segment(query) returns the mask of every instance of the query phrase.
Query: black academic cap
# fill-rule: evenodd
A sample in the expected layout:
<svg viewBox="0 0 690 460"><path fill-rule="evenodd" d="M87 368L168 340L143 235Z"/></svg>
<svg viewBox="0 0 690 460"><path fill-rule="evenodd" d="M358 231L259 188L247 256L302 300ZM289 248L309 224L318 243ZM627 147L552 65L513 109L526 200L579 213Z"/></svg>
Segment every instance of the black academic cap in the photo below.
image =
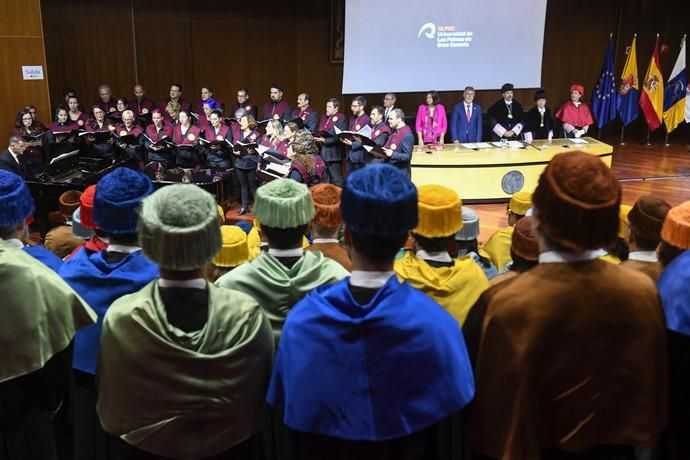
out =
<svg viewBox="0 0 690 460"><path fill-rule="evenodd" d="M536 101L540 99L545 99L547 98L547 94L545 90L541 89L540 89L535 92L534 100Z"/></svg>
<svg viewBox="0 0 690 460"><path fill-rule="evenodd" d="M507 91L511 91L515 89L514 88L513 84L509 83L505 83L501 88L501 92L503 93Z"/></svg>

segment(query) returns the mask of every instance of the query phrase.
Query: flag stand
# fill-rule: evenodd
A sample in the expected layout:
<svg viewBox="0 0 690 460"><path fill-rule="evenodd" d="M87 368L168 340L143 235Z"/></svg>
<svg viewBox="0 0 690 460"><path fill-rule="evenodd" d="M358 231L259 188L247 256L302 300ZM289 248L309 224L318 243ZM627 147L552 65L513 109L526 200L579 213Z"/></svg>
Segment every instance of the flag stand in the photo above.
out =
<svg viewBox="0 0 690 460"><path fill-rule="evenodd" d="M670 147L669 140L669 134L667 130L665 137L664 147Z"/></svg>
<svg viewBox="0 0 690 460"><path fill-rule="evenodd" d="M623 123L621 127L620 140L619 145L621 146L625 146L626 144L624 140L624 132L625 126Z"/></svg>
<svg viewBox="0 0 690 460"><path fill-rule="evenodd" d="M650 138L651 132L648 127L647 131L646 142L643 144L646 146L651 146L653 145Z"/></svg>

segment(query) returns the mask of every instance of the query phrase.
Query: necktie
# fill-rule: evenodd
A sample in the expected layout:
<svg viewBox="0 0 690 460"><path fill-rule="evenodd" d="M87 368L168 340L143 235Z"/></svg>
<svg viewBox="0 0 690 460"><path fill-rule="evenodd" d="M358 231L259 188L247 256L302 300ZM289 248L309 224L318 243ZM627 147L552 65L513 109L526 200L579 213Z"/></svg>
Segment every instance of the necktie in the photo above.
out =
<svg viewBox="0 0 690 460"><path fill-rule="evenodd" d="M467 105L466 106L466 113L467 121L469 122L471 118L471 106Z"/></svg>

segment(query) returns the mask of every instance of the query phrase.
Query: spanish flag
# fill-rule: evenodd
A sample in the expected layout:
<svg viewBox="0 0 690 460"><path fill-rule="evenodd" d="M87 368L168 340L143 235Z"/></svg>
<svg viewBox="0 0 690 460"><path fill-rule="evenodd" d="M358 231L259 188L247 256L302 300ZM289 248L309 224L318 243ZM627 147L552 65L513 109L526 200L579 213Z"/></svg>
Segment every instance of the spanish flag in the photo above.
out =
<svg viewBox="0 0 690 460"><path fill-rule="evenodd" d="M664 94L664 109L663 118L668 133L672 131L685 119L686 99L687 101L686 88L688 83L685 63L686 57L686 40L684 35L681 44L681 50L667 83Z"/></svg>
<svg viewBox="0 0 690 460"><path fill-rule="evenodd" d="M643 90L640 99L640 106L647 123L650 130L653 131L661 126L663 115L664 98L663 77L660 69L659 48L659 38L658 33L654 49L643 83Z"/></svg>

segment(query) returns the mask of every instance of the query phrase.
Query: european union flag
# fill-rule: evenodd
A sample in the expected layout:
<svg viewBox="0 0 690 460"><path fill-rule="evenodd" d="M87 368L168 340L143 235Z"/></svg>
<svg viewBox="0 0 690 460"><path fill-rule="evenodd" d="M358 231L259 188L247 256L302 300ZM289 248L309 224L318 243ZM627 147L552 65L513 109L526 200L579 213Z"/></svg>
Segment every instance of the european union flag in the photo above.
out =
<svg viewBox="0 0 690 460"><path fill-rule="evenodd" d="M592 94L592 109L599 129L617 117L618 97L614 73L614 67L612 37L610 37L606 56L602 68L601 74Z"/></svg>

